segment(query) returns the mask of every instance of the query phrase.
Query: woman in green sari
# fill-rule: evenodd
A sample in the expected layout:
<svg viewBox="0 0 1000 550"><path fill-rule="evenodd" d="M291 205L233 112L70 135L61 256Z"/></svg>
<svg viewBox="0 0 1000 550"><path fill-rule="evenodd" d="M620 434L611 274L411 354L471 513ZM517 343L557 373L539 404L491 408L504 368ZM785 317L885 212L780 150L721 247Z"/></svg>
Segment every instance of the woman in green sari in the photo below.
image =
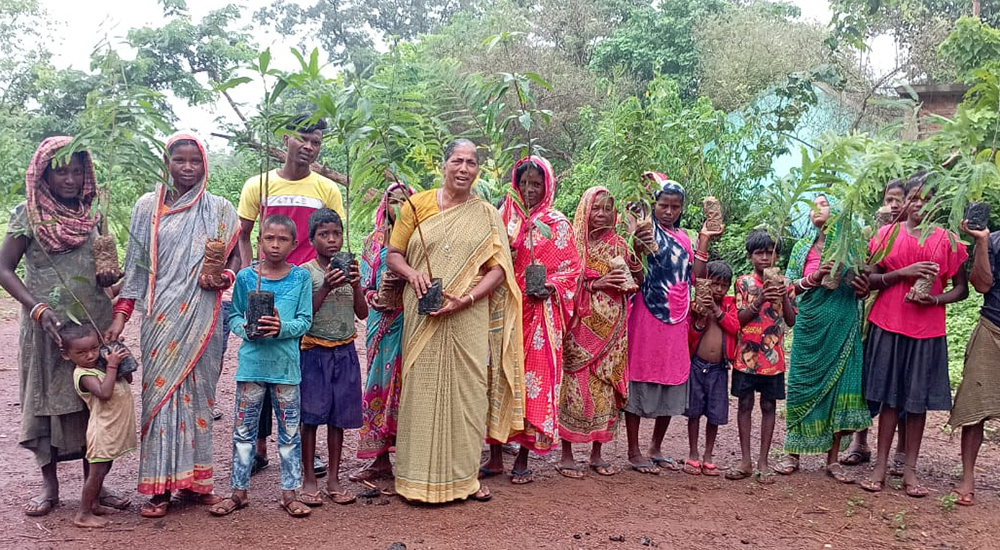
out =
<svg viewBox="0 0 1000 550"><path fill-rule="evenodd" d="M842 484L854 482L837 461L841 436L871 426L871 418L862 393L862 343L863 299L868 293L867 276L843 277L835 289L831 290L822 285L824 277L831 272L831 264L822 264L821 259L827 235L833 229L825 226L830 217L830 200L824 195L817 195L810 217L812 224L809 234L794 245L786 276L794 281L799 308L794 331L788 375L785 451L791 456L776 467L777 473L790 474L799 468L799 454L826 454L827 474Z"/></svg>

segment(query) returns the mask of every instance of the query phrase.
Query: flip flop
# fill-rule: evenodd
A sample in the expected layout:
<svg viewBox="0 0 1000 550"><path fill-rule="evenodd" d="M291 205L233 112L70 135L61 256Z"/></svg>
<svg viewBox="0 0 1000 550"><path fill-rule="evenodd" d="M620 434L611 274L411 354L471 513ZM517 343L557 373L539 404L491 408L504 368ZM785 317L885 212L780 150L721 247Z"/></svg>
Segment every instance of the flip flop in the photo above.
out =
<svg viewBox="0 0 1000 550"><path fill-rule="evenodd" d="M732 469L723 476L728 480L735 481L746 479L751 477L753 474L752 472L748 472L738 469Z"/></svg>
<svg viewBox="0 0 1000 550"><path fill-rule="evenodd" d="M596 473L603 476L612 476L618 473L618 470L613 467L610 462L603 462L596 464L590 464L588 467Z"/></svg>
<svg viewBox="0 0 1000 550"><path fill-rule="evenodd" d="M856 481L848 475L843 469L842 465L838 463L826 465L826 475L832 478L842 484L852 484Z"/></svg>
<svg viewBox="0 0 1000 550"><path fill-rule="evenodd" d="M344 505L353 504L356 500L356 495L341 491L323 491L323 494L333 502L337 504Z"/></svg>
<svg viewBox="0 0 1000 550"><path fill-rule="evenodd" d="M317 507L322 506L324 502L323 498L324 494L319 490L310 493L304 492L300 492L298 499L302 502L308 506L313 507Z"/></svg>
<svg viewBox="0 0 1000 550"><path fill-rule="evenodd" d="M269 460L264 458L258 454L255 454L253 460L250 475L253 476L257 474L265 469L269 466Z"/></svg>
<svg viewBox="0 0 1000 550"><path fill-rule="evenodd" d="M131 503L130 499L109 493L100 497L99 502L100 505L112 508L120 511L128 508Z"/></svg>
<svg viewBox="0 0 1000 550"><path fill-rule="evenodd" d="M974 492L964 493L964 494L957 491L953 491L953 495L957 496L956 504L963 506L969 507L975 505Z"/></svg>
<svg viewBox="0 0 1000 550"><path fill-rule="evenodd" d="M888 465L888 474L893 477L902 477L904 474L905 462L893 458Z"/></svg>
<svg viewBox="0 0 1000 550"><path fill-rule="evenodd" d="M755 470L753 475L758 484L765 485L771 485L776 482L775 473L771 472L764 472L759 470Z"/></svg>
<svg viewBox="0 0 1000 550"><path fill-rule="evenodd" d="M224 499L213 493L204 494L196 493L188 489L181 489L176 494L176 498L181 501L197 503L198 504L211 506L220 502Z"/></svg>
<svg viewBox="0 0 1000 550"><path fill-rule="evenodd" d="M565 477L573 479L580 479L584 477L583 470L580 465L568 466L564 466L556 465L556 471ZM572 474L568 473L570 472L575 472Z"/></svg>
<svg viewBox="0 0 1000 550"><path fill-rule="evenodd" d="M918 483L914 485L910 485L905 483L904 482L903 487L906 495L912 498L924 498L930 494L928 490L924 487Z"/></svg>
<svg viewBox="0 0 1000 550"><path fill-rule="evenodd" d="M505 472L502 470L492 470L488 469L484 466L479 467L479 479L483 479L497 476L502 474Z"/></svg>
<svg viewBox="0 0 1000 550"><path fill-rule="evenodd" d="M702 475L714 477L716 476L720 476L720 473L716 464L705 462L701 462L701 471Z"/></svg>
<svg viewBox="0 0 1000 550"><path fill-rule="evenodd" d="M147 500L142 506L140 510L140 516L147 518L161 518L167 515L170 502L168 501L157 503L152 502L152 500Z"/></svg>
<svg viewBox="0 0 1000 550"><path fill-rule="evenodd" d="M59 505L59 499L55 497L36 496L27 502L24 507L24 514L31 517L37 517L44 516L50 513L55 507Z"/></svg>
<svg viewBox="0 0 1000 550"><path fill-rule="evenodd" d="M702 475L701 464L699 461L688 459L684 461L683 472L687 474L694 475Z"/></svg>
<svg viewBox="0 0 1000 550"><path fill-rule="evenodd" d="M846 466L855 466L870 462L871 456L871 451L864 452L866 451L853 450L848 452L843 458L839 460L839 464Z"/></svg>
<svg viewBox="0 0 1000 550"><path fill-rule="evenodd" d="M647 461L639 465L631 464L630 462L631 469L640 473L654 475L659 475L660 469L655 465L653 461Z"/></svg>
<svg viewBox="0 0 1000 550"><path fill-rule="evenodd" d="M790 475L799 470L799 460L789 456L786 457L776 465L772 467L773 472L782 475Z"/></svg>
<svg viewBox="0 0 1000 550"><path fill-rule="evenodd" d="M238 510L240 510L249 506L249 501L237 498L235 495L231 495L209 508L210 515L211 514L218 517L227 516ZM231 506L227 505L230 501L233 505Z"/></svg>
<svg viewBox="0 0 1000 550"><path fill-rule="evenodd" d="M884 481L876 481L869 478L860 482L859 485L863 490L874 493L878 493L884 491Z"/></svg>
<svg viewBox="0 0 1000 550"><path fill-rule="evenodd" d="M289 501L282 501L281 506L292 518L303 518L309 516L312 510L303 502L297 498ZM301 507L294 506L296 503L301 505Z"/></svg>
<svg viewBox="0 0 1000 550"><path fill-rule="evenodd" d="M492 494L486 486L481 485L480 490L468 496L468 498L479 502L487 502L492 498Z"/></svg>
<svg viewBox="0 0 1000 550"><path fill-rule="evenodd" d="M657 457L655 458L651 458L651 460L655 466L668 470L673 471L677 471L681 470L681 466L672 458Z"/></svg>
<svg viewBox="0 0 1000 550"><path fill-rule="evenodd" d="M533 470L527 468L523 470L512 469L511 474L511 483L517 485L522 485L530 483L533 481Z"/></svg>

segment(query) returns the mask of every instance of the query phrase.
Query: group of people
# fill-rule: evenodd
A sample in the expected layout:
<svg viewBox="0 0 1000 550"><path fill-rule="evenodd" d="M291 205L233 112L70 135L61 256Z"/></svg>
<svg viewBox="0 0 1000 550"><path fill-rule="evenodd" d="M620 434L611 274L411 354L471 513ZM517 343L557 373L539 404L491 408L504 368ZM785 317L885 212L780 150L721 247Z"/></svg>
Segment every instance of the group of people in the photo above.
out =
<svg viewBox="0 0 1000 550"><path fill-rule="evenodd" d="M338 185L310 170L319 153L325 124L300 117L284 136L285 165L246 182L237 207L208 191L208 162L203 145L194 135L176 134L166 143L165 182L138 200L133 211L123 273L97 269L93 249L103 223L93 204L98 189L89 153L60 156L70 137L43 140L26 171L26 199L13 211L0 252L0 283L22 306L20 345L21 445L31 450L42 473L43 491L24 506L27 515L45 515L60 503L56 462L84 458L85 483L76 525L100 528L110 508L124 509L130 502L102 487L114 460L138 447L142 517L163 517L174 498L199 502L221 517L247 506L250 476L268 465L266 440L276 419L283 508L296 518L327 501L346 505L356 498L339 482L344 430L359 429L359 457L373 459L351 481L394 480L395 492L407 500L434 503L492 497L481 479L505 473L504 446L518 444L510 482L530 484L529 452L545 455L561 444L557 472L572 479L587 475L573 454L573 444L591 444L588 467L600 476L619 472L601 453L624 417L629 466L648 475L667 469L713 477L724 472L712 459L718 428L729 421L729 395L738 399L737 422L742 458L724 477L770 483L799 469L799 456L826 453L826 474L842 484L856 481L842 466L869 461L866 430L879 415L877 459L862 488L880 492L889 473L900 473L908 496L926 496L915 472L927 410L950 410L944 306L967 297L966 247L940 228L922 237L923 207L933 190L922 175L888 183L884 199L894 218L876 233L860 270L823 261L824 246L837 232L834 197L815 196L810 233L794 245L785 275L775 275L781 240L761 228L745 236L751 273L735 276L725 261L709 261L709 244L725 230L706 223L693 240L680 224L688 201L683 186L659 173L645 173L653 192L650 220L620 219L612 192L598 185L584 191L572 221L553 207L557 183L547 160L533 155L516 162L507 195L498 209L473 193L479 167L476 144L459 138L445 148L441 187L417 193L398 182L385 188L359 260L343 264L344 210ZM1000 348L1000 284L994 284L993 269L1000 266L1000 236L962 226L975 243L970 281L987 299L968 348L965 374L950 421L961 428L964 476L956 490L959 504L973 505L974 469L986 419L1000 416L1000 392L992 391ZM214 399L229 329L241 339L236 379L230 496L215 495L212 453ZM141 414L136 428L127 351L115 344L134 311L140 312ZM673 416L686 416L690 454L680 464L663 452L663 439ZM778 401L786 399L786 459L768 465ZM366 320L367 376L363 382L355 346L355 320ZM329 476L323 489L318 481L326 467L316 450L318 426L327 426ZM754 461L750 432L757 393L761 412L759 453ZM207 241L221 248L225 269L205 270ZM638 438L642 418L655 419L648 448ZM921 276L934 281L926 294L910 289ZM855 440L840 459L840 439L853 433ZM900 457L888 457L898 425ZM480 465L482 444L490 445L489 458ZM700 448L701 418L706 417L704 449ZM795 332L787 360L784 336ZM439 296L439 308L422 303ZM256 257L250 240L258 229Z"/></svg>

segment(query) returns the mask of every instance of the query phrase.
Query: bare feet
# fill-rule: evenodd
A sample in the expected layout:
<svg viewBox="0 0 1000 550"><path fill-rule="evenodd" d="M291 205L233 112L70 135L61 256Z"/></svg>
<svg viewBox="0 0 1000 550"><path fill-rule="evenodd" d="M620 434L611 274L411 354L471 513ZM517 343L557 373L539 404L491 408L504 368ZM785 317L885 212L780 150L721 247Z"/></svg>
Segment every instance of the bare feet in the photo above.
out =
<svg viewBox="0 0 1000 550"><path fill-rule="evenodd" d="M97 516L91 513L85 513L81 511L76 516L74 519L74 525L83 528L102 528L107 526L111 522L108 520Z"/></svg>
<svg viewBox="0 0 1000 550"><path fill-rule="evenodd" d="M99 504L94 506L92 513L93 515L102 516L111 514L117 511L113 508Z"/></svg>

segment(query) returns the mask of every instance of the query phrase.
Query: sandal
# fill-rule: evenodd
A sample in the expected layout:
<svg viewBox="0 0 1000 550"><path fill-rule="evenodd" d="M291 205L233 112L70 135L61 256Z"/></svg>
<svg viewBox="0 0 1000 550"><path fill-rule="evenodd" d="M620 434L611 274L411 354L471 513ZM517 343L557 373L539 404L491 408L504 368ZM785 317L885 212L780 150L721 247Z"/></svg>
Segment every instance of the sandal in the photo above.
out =
<svg viewBox="0 0 1000 550"><path fill-rule="evenodd" d="M867 451L851 450L844 457L839 460L839 464L846 466L855 466L870 462L871 456L871 451Z"/></svg>
<svg viewBox="0 0 1000 550"><path fill-rule="evenodd" d="M218 517L227 516L235 511L240 510L249 506L249 501L238 498L235 494L233 494L214 505L209 508L209 512L213 515Z"/></svg>
<svg viewBox="0 0 1000 550"><path fill-rule="evenodd" d="M269 460L265 458L258 454L255 454L253 460L250 475L253 476L257 474L265 469L269 466Z"/></svg>
<svg viewBox="0 0 1000 550"><path fill-rule="evenodd" d="M893 458L888 465L888 474L893 477L902 477L904 474L905 465L905 461L901 460L898 460L898 458Z"/></svg>
<svg viewBox="0 0 1000 550"><path fill-rule="evenodd" d="M484 485L481 485L480 489L476 492L470 495L468 498L476 501L483 502L489 501L492 497L492 495L488 488Z"/></svg>
<svg viewBox="0 0 1000 550"><path fill-rule="evenodd" d="M738 469L732 469L723 476L728 480L735 481L746 479L752 476L753 473Z"/></svg>
<svg viewBox="0 0 1000 550"><path fill-rule="evenodd" d="M191 502L203 505L212 505L217 504L224 499L213 493L201 494L188 489L181 489L176 494L177 499L182 501Z"/></svg>
<svg viewBox="0 0 1000 550"><path fill-rule="evenodd" d="M111 508L121 511L127 509L131 503L130 499L109 493L99 497L99 504Z"/></svg>
<svg viewBox="0 0 1000 550"><path fill-rule="evenodd" d="M653 461L645 461L647 462L638 465L630 463L631 469L640 473L654 475L659 475L660 469L655 465Z"/></svg>
<svg viewBox="0 0 1000 550"><path fill-rule="evenodd" d="M140 516L147 518L161 518L166 516L167 514L170 502L167 500L157 503L156 503L151 500L147 500L142 506L140 510Z"/></svg>
<svg viewBox="0 0 1000 550"><path fill-rule="evenodd" d="M573 479L580 479L584 477L584 474L581 465L567 466L556 465L556 471L565 477Z"/></svg>
<svg viewBox="0 0 1000 550"><path fill-rule="evenodd" d="M681 470L681 467L673 458L655 457L650 459L655 466L667 470L673 471L677 471Z"/></svg>
<svg viewBox="0 0 1000 550"><path fill-rule="evenodd" d="M714 477L721 475L716 464L705 462L701 462L701 471L702 475Z"/></svg>
<svg viewBox="0 0 1000 550"><path fill-rule="evenodd" d="M698 461L688 459L684 461L683 472L692 475L702 475L701 463Z"/></svg>
<svg viewBox="0 0 1000 550"><path fill-rule="evenodd" d="M856 481L846 473L842 465L838 463L831 464L827 464L826 469L826 474L841 484L852 484Z"/></svg>
<svg viewBox="0 0 1000 550"><path fill-rule="evenodd" d="M55 507L59 505L59 499L55 497L36 496L27 502L24 507L24 512L26 516L37 517L44 516L50 513Z"/></svg>
<svg viewBox="0 0 1000 550"><path fill-rule="evenodd" d="M391 470L379 470L377 469L367 468L349 475L348 479L353 482L373 481L383 479L391 479L393 476ZM480 475L482 475L482 469L480 469Z"/></svg>
<svg viewBox="0 0 1000 550"><path fill-rule="evenodd" d="M930 494L928 490L924 487L918 483L913 485L911 485L904 483L903 486L906 495L912 498L924 498Z"/></svg>
<svg viewBox="0 0 1000 550"><path fill-rule="evenodd" d="M773 472L783 475L790 475L799 470L799 459L789 456L787 456L776 465L772 467Z"/></svg>
<svg viewBox="0 0 1000 550"><path fill-rule="evenodd" d="M957 497L956 504L967 507L975 505L974 492L962 493L956 490L951 493Z"/></svg>
<svg viewBox="0 0 1000 550"><path fill-rule="evenodd" d="M753 475L758 484L765 485L771 485L776 482L775 473L773 472L764 472L759 470L755 470Z"/></svg>
<svg viewBox="0 0 1000 550"><path fill-rule="evenodd" d="M602 463L593 464L593 463L589 465L590 469L596 473L603 476L612 476L618 473L618 470L613 467L610 462L600 462Z"/></svg>
<svg viewBox="0 0 1000 550"><path fill-rule="evenodd" d="M323 491L323 494L333 502L340 505L346 505L354 503L357 497L353 494L341 491Z"/></svg>
<svg viewBox="0 0 1000 550"><path fill-rule="evenodd" d="M867 478L859 483L859 485L863 490L874 493L878 493L884 491L884 481L877 481Z"/></svg>
<svg viewBox="0 0 1000 550"><path fill-rule="evenodd" d="M533 481L533 472L530 468L526 468L523 470L512 469L511 474L511 483L517 485L522 485L530 483Z"/></svg>
<svg viewBox="0 0 1000 550"><path fill-rule="evenodd" d="M321 491L318 490L310 493L304 492L299 493L299 500L308 506L313 507L317 507L322 506L324 502L323 495Z"/></svg>
<svg viewBox="0 0 1000 550"><path fill-rule="evenodd" d="M309 516L312 510L303 502L297 498L289 501L282 500L281 506L292 518L301 518Z"/></svg>

